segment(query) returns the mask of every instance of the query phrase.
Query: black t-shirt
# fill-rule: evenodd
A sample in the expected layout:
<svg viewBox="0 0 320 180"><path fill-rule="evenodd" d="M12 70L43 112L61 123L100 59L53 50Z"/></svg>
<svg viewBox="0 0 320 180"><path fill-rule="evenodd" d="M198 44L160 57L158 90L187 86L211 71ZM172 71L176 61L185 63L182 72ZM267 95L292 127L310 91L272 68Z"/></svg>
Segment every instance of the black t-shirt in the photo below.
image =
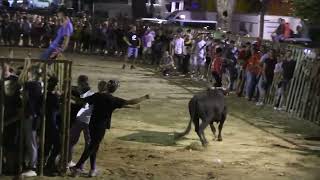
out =
<svg viewBox="0 0 320 180"><path fill-rule="evenodd" d="M296 64L297 63L293 60L289 60L291 61L284 60L282 65L283 71L283 77L285 80L289 80L293 77Z"/></svg>
<svg viewBox="0 0 320 180"><path fill-rule="evenodd" d="M130 47L131 47L135 48L139 46L139 38L137 34L138 33L133 32L129 32L127 36L128 39L131 45Z"/></svg>
<svg viewBox="0 0 320 180"><path fill-rule="evenodd" d="M28 101L26 103L26 116L35 116L39 117L40 115L42 104L42 87L40 82L36 81L30 81L25 83L25 89L28 97Z"/></svg>
<svg viewBox="0 0 320 180"><path fill-rule="evenodd" d="M265 59L263 63L266 65L265 73L267 77L265 78L269 79L273 79L274 75L274 73L275 65L277 64L277 60L275 59L268 58L266 59Z"/></svg>
<svg viewBox="0 0 320 180"><path fill-rule="evenodd" d="M103 93L96 93L91 96L85 98L85 101L91 105L93 105L93 108L91 117L90 122L90 126L106 128L106 129L110 129L111 125L111 121L112 113L115 109L121 108L127 104L127 101L123 99L116 97L112 96L111 94Z"/></svg>

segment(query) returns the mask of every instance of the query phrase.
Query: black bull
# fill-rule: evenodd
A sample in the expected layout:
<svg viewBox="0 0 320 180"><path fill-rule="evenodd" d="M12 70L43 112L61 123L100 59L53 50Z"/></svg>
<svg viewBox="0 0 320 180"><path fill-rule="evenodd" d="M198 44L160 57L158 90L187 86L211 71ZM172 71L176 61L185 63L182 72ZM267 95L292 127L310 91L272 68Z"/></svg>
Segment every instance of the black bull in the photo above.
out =
<svg viewBox="0 0 320 180"><path fill-rule="evenodd" d="M199 137L201 142L203 146L207 146L208 142L204 134L204 131L207 126L210 125L213 134L216 138L216 130L213 124L214 122L219 123L218 130L219 130L218 137L218 141L222 141L221 130L222 132L223 125L226 119L227 113L227 109L224 96L225 96L225 90L218 88L213 88L206 91L193 96L189 102L189 106L190 120L187 129L182 133L178 133L175 138L180 138L186 135L190 132L192 121L195 127L195 131ZM201 125L200 122L200 118L201 120Z"/></svg>

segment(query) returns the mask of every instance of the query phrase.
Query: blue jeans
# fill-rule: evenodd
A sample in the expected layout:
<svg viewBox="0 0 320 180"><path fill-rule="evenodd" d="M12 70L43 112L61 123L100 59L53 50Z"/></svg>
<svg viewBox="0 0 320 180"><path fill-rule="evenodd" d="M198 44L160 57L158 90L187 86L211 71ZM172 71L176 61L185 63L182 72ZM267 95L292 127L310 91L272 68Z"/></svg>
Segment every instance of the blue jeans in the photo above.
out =
<svg viewBox="0 0 320 180"><path fill-rule="evenodd" d="M55 52L56 49L51 47L50 47L47 49L41 54L40 59L43 60L50 60L51 59L50 56L51 56L53 52Z"/></svg>
<svg viewBox="0 0 320 180"><path fill-rule="evenodd" d="M247 80L246 89L246 95L250 100L253 97L255 89L258 83L259 79L259 75L257 75L248 71L247 70L246 82Z"/></svg>

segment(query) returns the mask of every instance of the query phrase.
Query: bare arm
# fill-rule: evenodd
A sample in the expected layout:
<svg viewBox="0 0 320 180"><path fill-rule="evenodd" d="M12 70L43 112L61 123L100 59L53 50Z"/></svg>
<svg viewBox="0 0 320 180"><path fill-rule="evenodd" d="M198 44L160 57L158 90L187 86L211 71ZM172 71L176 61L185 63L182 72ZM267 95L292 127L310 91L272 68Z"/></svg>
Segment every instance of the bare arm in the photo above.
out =
<svg viewBox="0 0 320 180"><path fill-rule="evenodd" d="M123 39L127 44L127 45L131 46L131 44L128 39L128 38L124 36Z"/></svg>
<svg viewBox="0 0 320 180"><path fill-rule="evenodd" d="M64 39L61 50L62 52L66 50L68 47L69 42L70 40L70 36L64 36Z"/></svg>
<svg viewBox="0 0 320 180"><path fill-rule="evenodd" d="M140 110L140 105L139 104L137 105L133 105L135 106L130 105L126 105L122 108L127 108Z"/></svg>
<svg viewBox="0 0 320 180"><path fill-rule="evenodd" d="M127 101L127 105L134 105L139 103L145 100L150 99L150 96L148 95L146 95L139 98L133 99Z"/></svg>

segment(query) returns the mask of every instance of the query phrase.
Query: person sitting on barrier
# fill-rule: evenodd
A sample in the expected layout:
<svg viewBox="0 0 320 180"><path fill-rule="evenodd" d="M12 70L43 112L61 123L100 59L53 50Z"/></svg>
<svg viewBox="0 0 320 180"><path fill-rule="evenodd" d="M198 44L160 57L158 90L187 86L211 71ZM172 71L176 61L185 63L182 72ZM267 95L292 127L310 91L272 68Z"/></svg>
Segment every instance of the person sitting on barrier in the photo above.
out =
<svg viewBox="0 0 320 180"><path fill-rule="evenodd" d="M45 169L48 173L55 173L57 172L57 168L55 164L55 161L57 157L60 152L60 121L61 117L60 110L60 95L57 91L58 78L57 80L57 78L53 76L48 79L46 105L46 110L45 114L46 118L45 131L45 136L44 155L45 160L47 160L46 164Z"/></svg>
<svg viewBox="0 0 320 180"><path fill-rule="evenodd" d="M92 105L86 104L86 105L82 107L79 111L76 116L76 119L73 125L70 130L70 136L69 157L69 167L75 166L75 165L72 161L72 154L73 148L77 143L79 139L81 132L83 131L85 143L85 147L86 149L89 144L90 140L89 125L92 109ZM89 85L89 80L87 76L85 75L80 75L78 78L78 91L81 93L80 98L85 98L94 94ZM83 167L80 168L83 170Z"/></svg>
<svg viewBox="0 0 320 180"><path fill-rule="evenodd" d="M68 16L67 15L67 9L63 6L61 6L58 10L58 12L57 12L60 23L60 27L57 32L57 34L55 38L52 42L47 50L42 54L40 59L45 60L51 60L56 58L63 52L68 48L68 43L69 45L70 38L73 33L73 26Z"/></svg>
<svg viewBox="0 0 320 180"><path fill-rule="evenodd" d="M17 174L18 166L19 140L19 121L22 117L22 104L20 96L20 86L18 82L18 77L8 69L10 69L9 65L5 64L3 71L5 71L4 74L4 108L5 106L4 115L4 121L3 144L4 151L3 162L4 162L3 167L3 173L9 175L13 175Z"/></svg>
<svg viewBox="0 0 320 180"><path fill-rule="evenodd" d="M89 173L89 177L93 177L97 175L96 166L96 158L97 154L100 144L104 137L106 129L110 129L111 125L111 120L112 114L115 109L126 108L137 108L129 105L134 105L139 103L144 100L149 99L149 94L139 98L130 100L126 100L116 97L112 95L117 89L119 86L119 82L115 80L111 80L108 82L102 81L98 83L98 88L99 92L92 95L83 99L77 99L75 100L81 103L88 103L93 105L92 113L89 125L90 134L91 140L89 145L82 154L80 159L76 165L70 169L73 176L78 176L82 172L81 168L86 160L90 157L90 161L91 169Z"/></svg>

